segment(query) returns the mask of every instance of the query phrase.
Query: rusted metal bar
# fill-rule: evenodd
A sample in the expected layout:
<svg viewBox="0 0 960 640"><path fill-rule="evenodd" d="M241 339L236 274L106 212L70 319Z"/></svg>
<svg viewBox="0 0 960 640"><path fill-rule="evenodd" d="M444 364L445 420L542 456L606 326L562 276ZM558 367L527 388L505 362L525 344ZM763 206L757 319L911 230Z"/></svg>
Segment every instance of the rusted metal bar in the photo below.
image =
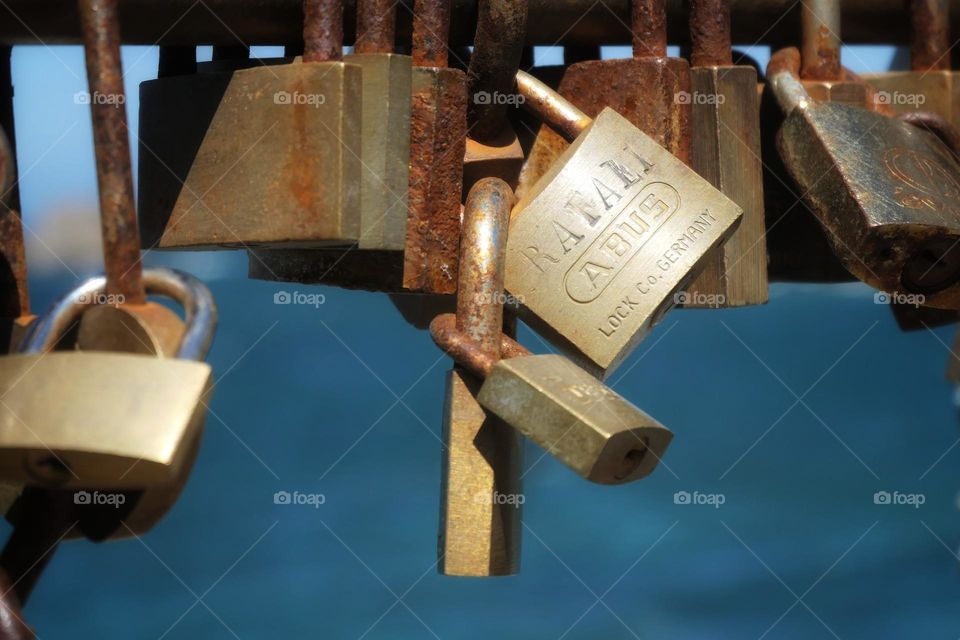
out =
<svg viewBox="0 0 960 640"><path fill-rule="evenodd" d="M913 71L950 71L949 6L949 0L910 0L910 10L912 31L911 54L911 67Z"/></svg>
<svg viewBox="0 0 960 640"><path fill-rule="evenodd" d="M362 54L372 53L373 54L390 53L394 51L396 34L396 3L392 0L373 0L359 3L357 11L357 35L354 47L355 53Z"/></svg>
<svg viewBox="0 0 960 640"><path fill-rule="evenodd" d="M730 10L731 1L727 0L690 0L691 64L694 67L723 66L732 65Z"/></svg>
<svg viewBox="0 0 960 640"><path fill-rule="evenodd" d="M303 62L311 62L338 61L342 59L343 35L343 3L339 0L303 0L304 22L303 34L304 46Z"/></svg>
<svg viewBox="0 0 960 640"><path fill-rule="evenodd" d="M448 35L450 31L451 17L451 0L416 0L413 23L412 44L412 54L414 66L423 67L446 67L448 63Z"/></svg>
<svg viewBox="0 0 960 640"><path fill-rule="evenodd" d="M631 18L633 57L638 58L663 58L667 56L667 43L666 0L632 0L631 5Z"/></svg>
<svg viewBox="0 0 960 640"><path fill-rule="evenodd" d="M806 80L839 80L842 76L840 57L840 29L841 21L840 0L805 0L802 4L802 58L801 77Z"/></svg>
<svg viewBox="0 0 960 640"><path fill-rule="evenodd" d="M208 11L197 8L195 0L120 0L123 42L133 44L235 44L238 38L249 45L298 44L302 38L303 0L207 0ZM530 0L527 45L630 44L630 0ZM6 0L0 7L0 42L23 44L78 43L80 39L77 5L73 0ZM738 0L733 3L733 39L736 43L781 44L795 42L800 29L800 3L795 0ZM842 0L844 41L851 44L872 43L910 44L910 35L904 26L910 20L907 5L903 0ZM476 28L477 0L454 0L451 45L471 44ZM667 3L669 42L683 45L689 42L684 3L674 0ZM408 43L411 31L410 9L414 0L402 0L397 24L399 41ZM353 42L354 0L343 2L348 28L346 43ZM951 30L960 33L960 0L950 0Z"/></svg>
<svg viewBox="0 0 960 640"><path fill-rule="evenodd" d="M117 0L80 0L81 15L93 127L100 200L101 231L108 292L121 297L126 303L141 304L145 302L140 251L140 240L135 207L120 48L119 21L117 14Z"/></svg>
<svg viewBox="0 0 960 640"><path fill-rule="evenodd" d="M497 139L507 127L507 103L495 99L479 100L475 97L484 93L490 96L507 95L512 93L514 79L523 52L528 13L526 0L480 0L478 10L477 29L475 40L477 44L471 57L467 71L468 85L468 121L470 136L475 140L486 142Z"/></svg>

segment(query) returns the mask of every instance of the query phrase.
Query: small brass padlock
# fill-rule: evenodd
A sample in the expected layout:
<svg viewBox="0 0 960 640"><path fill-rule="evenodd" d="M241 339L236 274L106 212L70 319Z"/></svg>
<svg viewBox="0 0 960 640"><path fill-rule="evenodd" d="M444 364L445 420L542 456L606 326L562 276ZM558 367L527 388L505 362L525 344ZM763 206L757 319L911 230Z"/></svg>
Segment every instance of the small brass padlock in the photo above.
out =
<svg viewBox="0 0 960 640"><path fill-rule="evenodd" d="M0 358L0 395L5 399L0 411L0 478L24 484L63 488L138 489L180 482L195 452L191 445L199 438L206 412L204 402L211 380L211 367L200 361L211 344L217 314L208 290L192 276L164 269L145 270L143 279L150 290L182 300L187 310L187 325L176 360L117 353L49 351L84 310L103 297L105 279L90 279L57 303L33 325L18 354Z"/></svg>
<svg viewBox="0 0 960 640"><path fill-rule="evenodd" d="M838 103L815 104L797 77L799 54L795 49L784 49L772 56L767 76L786 117L776 140L782 159L826 233L833 249L847 270L861 280L882 291L921 294L925 306L957 309L960 299L960 165L947 147L933 134L881 114Z"/></svg>
<svg viewBox="0 0 960 640"><path fill-rule="evenodd" d="M742 209L674 156L611 109L603 109L593 121L560 96L528 74L517 73L518 88L525 99L524 106L536 112L573 143L515 207L512 215L507 257L506 288L522 304L523 317L594 374L606 377L628 354L677 299L673 296L696 276L710 252L733 233L742 215Z"/></svg>

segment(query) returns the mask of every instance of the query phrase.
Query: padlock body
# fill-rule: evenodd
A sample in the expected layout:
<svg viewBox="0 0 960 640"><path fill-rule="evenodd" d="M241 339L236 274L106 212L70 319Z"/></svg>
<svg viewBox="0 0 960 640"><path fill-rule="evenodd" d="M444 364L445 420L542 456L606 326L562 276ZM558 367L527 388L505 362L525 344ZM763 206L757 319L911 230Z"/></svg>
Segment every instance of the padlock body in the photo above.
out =
<svg viewBox="0 0 960 640"><path fill-rule="evenodd" d="M361 227L358 245L360 249L393 250L400 251L404 249L406 238L410 136L411 75L411 57L395 54L354 54L346 58L347 63L359 66L362 71L362 122L360 198L361 216Z"/></svg>
<svg viewBox="0 0 960 640"><path fill-rule="evenodd" d="M353 244L360 236L361 122L361 68L340 62L293 63L158 79L141 84L139 214L143 247L167 249L209 249L260 246L304 247Z"/></svg>
<svg viewBox="0 0 960 640"><path fill-rule="evenodd" d="M806 80L801 82L807 91L811 99L819 103L836 103L873 110L870 101L870 94L865 83L847 80L826 81L816 80Z"/></svg>
<svg viewBox="0 0 960 640"><path fill-rule="evenodd" d="M512 358L498 362L486 379L477 397L482 406L546 450L584 478L601 484L620 484L639 479L651 473L662 458L672 438L672 432L562 356L552 354Z"/></svg>
<svg viewBox="0 0 960 640"><path fill-rule="evenodd" d="M0 411L0 478L25 484L74 488L143 488L175 481L190 453L188 444L196 438L206 413L204 398L211 381L211 369L206 363L126 354L64 351L38 355L13 355L0 359L0 393L5 399Z"/></svg>
<svg viewBox="0 0 960 640"><path fill-rule="evenodd" d="M403 286L408 290L429 293L454 293L458 264L463 163L467 130L466 113L467 96L466 77L462 71L448 68L414 67L412 73L411 123L410 130L409 210L404 261Z"/></svg>
<svg viewBox="0 0 960 640"><path fill-rule="evenodd" d="M956 80L954 71L927 71L923 72L901 71L867 75L862 77L879 91L875 99L891 108L898 114L921 110L934 113L942 117L955 126L960 126L960 80Z"/></svg>
<svg viewBox="0 0 960 640"><path fill-rule="evenodd" d="M729 307L762 304L768 300L766 236L763 201L763 170L760 145L759 102L756 71L750 66L711 66L691 69L692 135L691 166L744 210L739 227L732 236L709 257L701 273L687 289L683 304L687 307Z"/></svg>
<svg viewBox="0 0 960 640"><path fill-rule="evenodd" d="M439 541L439 572L445 575L474 576L513 575L519 571L521 510L524 499L520 482L522 462L522 442L518 433L496 417L486 413L475 397L481 385L471 376L457 368L448 374L443 420L443 475L441 497L441 537Z"/></svg>
<svg viewBox="0 0 960 640"><path fill-rule="evenodd" d="M505 279L506 288L521 304L525 319L593 373L602 377L610 373L675 302L674 294L694 279L708 254L734 231L743 211L699 175L611 109L604 109L516 206L511 219Z"/></svg>
<svg viewBox="0 0 960 640"><path fill-rule="evenodd" d="M949 251L960 238L960 167L945 146L930 133L879 114L831 102L806 109L795 109L785 120L777 139L780 153L845 268L861 280L882 291L923 293L922 305L954 309L960 302L960 273L955 260L930 259L937 271L912 266L927 255ZM939 282L924 281L923 276L937 275Z"/></svg>

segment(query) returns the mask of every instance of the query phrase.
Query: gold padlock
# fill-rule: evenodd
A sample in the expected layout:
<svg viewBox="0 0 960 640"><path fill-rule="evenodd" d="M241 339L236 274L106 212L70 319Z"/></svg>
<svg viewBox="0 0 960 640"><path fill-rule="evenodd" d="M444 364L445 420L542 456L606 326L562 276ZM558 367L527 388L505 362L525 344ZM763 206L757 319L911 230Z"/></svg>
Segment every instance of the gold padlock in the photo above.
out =
<svg viewBox="0 0 960 640"><path fill-rule="evenodd" d="M0 478L25 484L63 488L137 489L176 483L188 469L192 442L199 437L206 411L204 403L212 375L209 365L198 361L209 349L217 314L208 290L194 278L168 269L145 270L143 279L151 291L173 297L185 303L188 327L183 335L177 360L126 354L49 351L63 333L89 307L104 296L105 279L93 278L71 292L34 324L19 354L0 358L0 393L5 398L0 414Z"/></svg>
<svg viewBox="0 0 960 640"><path fill-rule="evenodd" d="M516 206L512 215L507 260L506 289L522 304L522 317L596 376L604 377L614 370L676 300L674 295L695 277L710 252L733 233L742 215L742 208L610 108L602 110L594 121L529 74L517 73L517 84L525 104L573 143Z"/></svg>
<svg viewBox="0 0 960 640"><path fill-rule="evenodd" d="M342 5L336 4L330 16L320 16L314 0L304 1L307 50L303 58L229 71L214 71L158 79L141 84L139 192L139 216L143 247L165 249L216 249L266 246L309 247L356 244L362 228L360 211L362 80L360 67L342 62Z"/></svg>

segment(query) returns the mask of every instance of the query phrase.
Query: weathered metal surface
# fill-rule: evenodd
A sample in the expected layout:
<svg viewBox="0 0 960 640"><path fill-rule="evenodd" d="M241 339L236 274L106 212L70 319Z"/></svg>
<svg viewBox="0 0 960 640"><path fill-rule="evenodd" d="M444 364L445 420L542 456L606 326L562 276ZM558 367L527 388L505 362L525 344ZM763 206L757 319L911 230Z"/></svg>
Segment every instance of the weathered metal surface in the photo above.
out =
<svg viewBox="0 0 960 640"><path fill-rule="evenodd" d="M141 85L139 211L145 248L207 249L270 246L303 247L355 244L360 232L360 130L361 70L356 66L338 62L312 63L295 62L217 73L204 73L146 82Z"/></svg>
<svg viewBox="0 0 960 640"><path fill-rule="evenodd" d="M787 167L825 231L837 256L851 274L882 291L920 293L926 306L955 309L960 302L960 251L954 250L960 238L960 167L950 151L933 134L876 113L834 103L817 105L803 100L799 82L788 69L770 75L772 84L789 113L778 137L778 146Z"/></svg>
<svg viewBox="0 0 960 640"><path fill-rule="evenodd" d="M604 109L515 208L512 218L507 260L506 287L522 304L523 318L595 375L608 376L676 301L674 295L694 279L706 256L735 230L743 211L683 163L611 109ZM533 80L520 73L517 80L522 92Z"/></svg>
<svg viewBox="0 0 960 640"><path fill-rule="evenodd" d="M733 307L766 303L768 299L766 237L763 203L763 166L761 161L758 83L757 73L752 66L732 66L729 45L729 0L697 0L691 3L691 37L693 42L691 80L691 166L744 210L740 225L731 237L708 258L700 274L687 289L683 305L687 307Z"/></svg>
<svg viewBox="0 0 960 640"><path fill-rule="evenodd" d="M343 4L341 0L303 0L304 22L303 38L304 44L303 62L309 63L339 61L342 57L343 35Z"/></svg>
<svg viewBox="0 0 960 640"><path fill-rule="evenodd" d="M104 260L109 292L132 304L142 304L145 300L140 257L140 238L135 207L122 68L120 57L120 39L117 0L80 0L80 7L93 127L100 202L100 216Z"/></svg>
<svg viewBox="0 0 960 640"><path fill-rule="evenodd" d="M950 37L949 12L950 2L946 0L909 0L911 20L911 67L914 72L950 71Z"/></svg>
<svg viewBox="0 0 960 640"><path fill-rule="evenodd" d="M801 3L802 29L802 45L801 52L802 60L801 77L810 80L838 80L841 76L840 49L841 13L839 0L808 0Z"/></svg>
<svg viewBox="0 0 960 640"><path fill-rule="evenodd" d="M477 576L512 575L519 570L521 514L517 498L521 493L522 444L518 433L485 412L475 398L481 383L472 376L456 368L450 374L444 411L444 469L442 491L439 563L441 573L448 575ZM492 178L479 181L467 197L462 231L456 318L457 328L490 357L498 356L503 323L503 281L509 214L514 197L510 187L498 179Z"/></svg>
<svg viewBox="0 0 960 640"><path fill-rule="evenodd" d="M392 53L395 45L396 33L396 3L391 0L360 0L357 4L357 35L354 46L354 53L358 54L375 53Z"/></svg>

